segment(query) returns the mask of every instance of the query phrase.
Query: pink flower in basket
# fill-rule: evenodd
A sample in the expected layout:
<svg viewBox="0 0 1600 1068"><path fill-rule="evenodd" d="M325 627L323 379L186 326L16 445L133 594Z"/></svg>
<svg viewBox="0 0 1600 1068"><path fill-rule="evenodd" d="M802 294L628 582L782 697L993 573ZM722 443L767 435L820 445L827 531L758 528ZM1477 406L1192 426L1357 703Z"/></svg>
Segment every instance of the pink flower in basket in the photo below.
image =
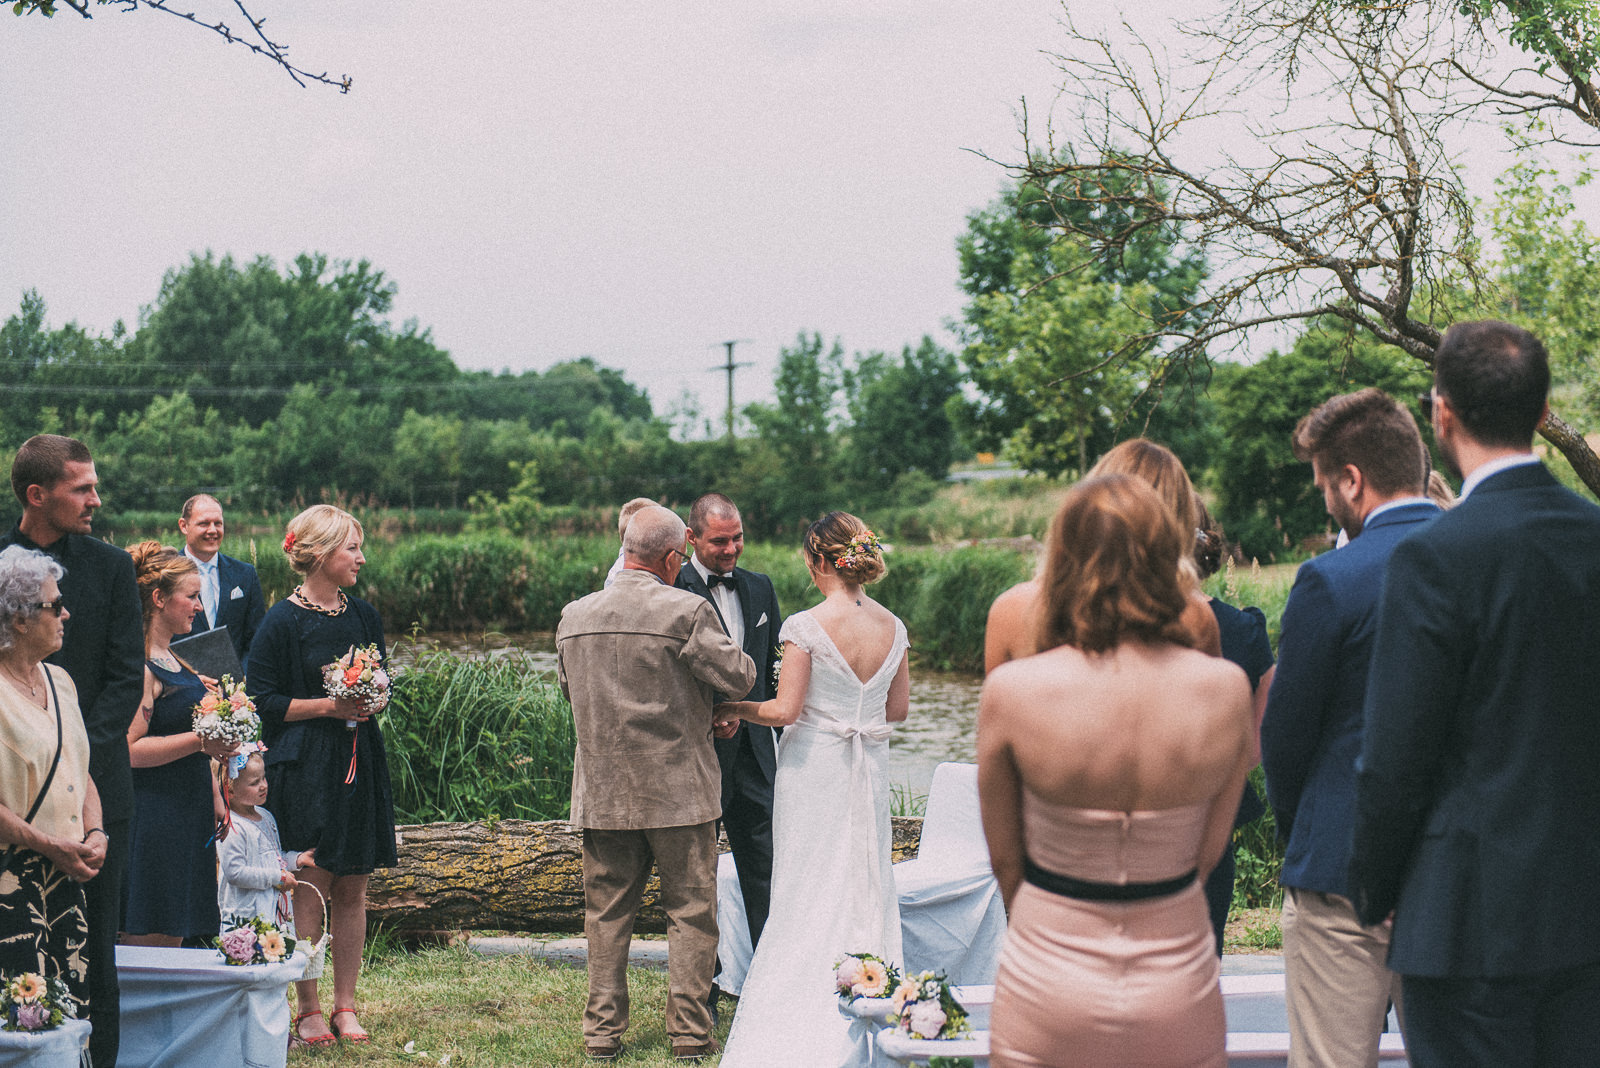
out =
<svg viewBox="0 0 1600 1068"><path fill-rule="evenodd" d="M862 960L853 956L846 956L836 971L836 987L841 994L848 994L853 992L855 987L863 978Z"/></svg>
<svg viewBox="0 0 1600 1068"><path fill-rule="evenodd" d="M948 1018L937 1000L916 1002L908 1013L909 1029L913 1035L927 1037L939 1035Z"/></svg>
<svg viewBox="0 0 1600 1068"><path fill-rule="evenodd" d="M853 990L858 996L877 998L883 995L888 984L888 974L884 964L875 960L865 960L862 965L862 978L853 985Z"/></svg>
<svg viewBox="0 0 1600 1068"><path fill-rule="evenodd" d="M44 1004L36 1002L19 1005L16 1011L16 1024L19 1029L27 1031L36 1031L42 1029L48 1021L49 1011Z"/></svg>

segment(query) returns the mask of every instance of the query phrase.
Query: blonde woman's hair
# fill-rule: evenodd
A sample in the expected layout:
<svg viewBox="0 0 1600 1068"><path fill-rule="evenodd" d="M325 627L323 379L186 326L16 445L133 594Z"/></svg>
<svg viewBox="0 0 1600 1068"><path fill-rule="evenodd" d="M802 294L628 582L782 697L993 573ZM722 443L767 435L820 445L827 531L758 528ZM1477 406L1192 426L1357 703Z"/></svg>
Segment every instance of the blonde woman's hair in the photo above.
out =
<svg viewBox="0 0 1600 1068"><path fill-rule="evenodd" d="M302 576L310 574L320 560L344 542L353 530L358 539L364 539L364 530L360 522L351 514L332 505L320 504L309 507L291 519L288 525L283 548L294 571Z"/></svg>
<svg viewBox="0 0 1600 1068"><path fill-rule="evenodd" d="M1040 611L1039 649L1070 645L1088 653L1104 652L1129 639L1194 647L1194 640L1180 620L1188 603L1179 572L1179 561L1189 554L1192 537L1181 527L1151 485L1131 475L1108 475L1083 479L1068 493L1051 525L1039 595Z"/></svg>
<svg viewBox="0 0 1600 1068"><path fill-rule="evenodd" d="M809 562L827 561L846 582L858 585L869 584L883 578L887 571L881 547L876 538L863 521L853 515L840 511L832 511L813 523L807 530L802 543L802 550Z"/></svg>
<svg viewBox="0 0 1600 1068"><path fill-rule="evenodd" d="M148 652L150 624L156 612L155 595L158 591L165 597L173 596L180 580L187 576L199 574L195 561L173 548L161 545L158 541L150 540L133 546L128 551L133 561L140 597L146 648Z"/></svg>
<svg viewBox="0 0 1600 1068"><path fill-rule="evenodd" d="M1135 438L1119 444L1102 456L1089 473L1089 477L1114 474L1128 475L1139 479L1154 488L1181 526L1191 538L1198 526L1194 503L1194 490L1190 478L1178 457L1164 446L1143 438Z"/></svg>

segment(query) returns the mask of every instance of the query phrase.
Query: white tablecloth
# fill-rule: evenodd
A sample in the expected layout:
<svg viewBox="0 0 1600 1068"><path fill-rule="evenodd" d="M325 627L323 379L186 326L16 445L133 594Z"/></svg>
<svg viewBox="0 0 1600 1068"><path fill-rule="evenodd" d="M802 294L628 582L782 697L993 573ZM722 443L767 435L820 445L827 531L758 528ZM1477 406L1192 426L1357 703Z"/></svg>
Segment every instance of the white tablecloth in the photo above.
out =
<svg viewBox="0 0 1600 1068"><path fill-rule="evenodd" d="M288 984L304 974L305 958L296 954L284 963L241 967L224 965L217 950L118 946L117 951L118 977L121 988L121 1031L118 1068L215 1068L238 1065L248 1068L285 1068L290 1015L286 994Z"/></svg>
<svg viewBox="0 0 1600 1068"><path fill-rule="evenodd" d="M0 1068L79 1068L80 1054L91 1032L91 1024L86 1020L66 1020L60 1028L39 1032L0 1032Z"/></svg>

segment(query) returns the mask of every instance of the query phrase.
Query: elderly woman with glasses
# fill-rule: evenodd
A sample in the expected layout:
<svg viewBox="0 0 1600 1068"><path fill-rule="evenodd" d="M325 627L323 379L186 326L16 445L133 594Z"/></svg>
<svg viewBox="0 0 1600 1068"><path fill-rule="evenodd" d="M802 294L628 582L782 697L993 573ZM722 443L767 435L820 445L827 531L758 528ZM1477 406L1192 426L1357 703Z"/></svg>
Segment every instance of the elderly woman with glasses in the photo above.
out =
<svg viewBox="0 0 1600 1068"><path fill-rule="evenodd" d="M85 945L87 933L82 883L96 876L104 860L108 841L101 827L100 800L88 773L89 747L73 683L67 673L42 661L61 648L67 613L57 584L65 571L44 553L13 545L0 552L0 859L0 974L33 973L62 979L81 1008L87 1001Z"/></svg>

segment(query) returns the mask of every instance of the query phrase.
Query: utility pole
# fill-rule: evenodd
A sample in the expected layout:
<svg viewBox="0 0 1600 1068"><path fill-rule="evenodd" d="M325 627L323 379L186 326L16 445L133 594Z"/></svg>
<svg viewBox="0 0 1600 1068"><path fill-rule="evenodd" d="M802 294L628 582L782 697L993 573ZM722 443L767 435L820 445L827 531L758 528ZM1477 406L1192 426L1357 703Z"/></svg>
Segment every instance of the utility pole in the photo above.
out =
<svg viewBox="0 0 1600 1068"><path fill-rule="evenodd" d="M725 341L720 343L726 350L726 360L724 364L710 368L711 371L722 371L726 373L727 379L726 385L727 389L726 422L727 437L730 443L734 440L734 372L737 368L751 366L750 362L734 363L734 347L740 343L749 343L749 338Z"/></svg>

